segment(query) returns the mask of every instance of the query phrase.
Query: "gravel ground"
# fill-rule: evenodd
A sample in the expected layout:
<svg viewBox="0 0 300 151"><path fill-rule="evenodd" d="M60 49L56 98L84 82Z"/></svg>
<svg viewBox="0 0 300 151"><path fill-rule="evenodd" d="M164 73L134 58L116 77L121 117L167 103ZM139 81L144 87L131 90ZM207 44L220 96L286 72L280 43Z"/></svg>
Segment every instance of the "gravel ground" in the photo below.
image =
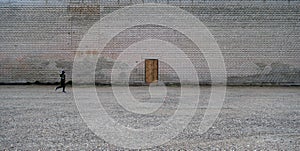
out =
<svg viewBox="0 0 300 151"><path fill-rule="evenodd" d="M180 134L176 136L170 141L160 146L156 146L146 150L221 150L300 150L300 87L239 87L227 87L227 94L221 112L212 127L206 132L202 134L197 133L207 104L210 92L210 87L201 87L201 96L197 111L189 124ZM54 92L54 86L42 86L28 85L26 86L0 86L0 130L0 149L5 150L124 150L124 148L118 147L110 144L93 133L87 126L80 115L75 102L71 88L67 86L67 93ZM141 115L130 112L121 107L114 98L111 87L97 87L98 96L102 98L101 102L108 114L116 121L123 125L130 127L136 128L157 126L172 116L176 111L178 104L178 97L180 93L180 88L176 87L167 87L168 91L168 97L166 97L162 107L149 115ZM132 87L131 91L135 98L145 102L149 102L149 95L147 87ZM83 92L87 88L82 88ZM159 102L159 100L153 100Z"/></svg>

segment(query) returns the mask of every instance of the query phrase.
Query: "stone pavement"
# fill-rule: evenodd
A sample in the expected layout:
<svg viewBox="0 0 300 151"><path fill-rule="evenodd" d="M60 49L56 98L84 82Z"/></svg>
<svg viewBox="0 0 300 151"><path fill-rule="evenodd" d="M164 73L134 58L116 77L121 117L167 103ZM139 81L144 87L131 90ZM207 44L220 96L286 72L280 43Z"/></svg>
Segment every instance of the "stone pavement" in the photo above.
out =
<svg viewBox="0 0 300 151"><path fill-rule="evenodd" d="M209 130L203 134L197 133L203 118L210 93L210 87L201 87L201 93L200 100L193 118L185 129L165 144L150 148L147 150L176 150L180 149L197 150L299 150L300 146L300 87L227 87L227 91L224 103L220 113L215 122ZM71 87L67 87L67 94L54 91L55 86L38 86L34 85L20 86L10 86L2 85L0 88L0 150L123 150L124 148L113 145L93 133L88 127L81 117L76 105ZM134 97L142 102L163 103L160 109L148 115L137 114L130 112L125 109L114 99L114 95L111 87L97 87L97 91L98 95L101 99L101 103L110 117L122 125L133 128L144 128L155 127L166 121L176 112L179 102L180 87L167 87L168 92L166 98L150 100L150 94L147 87L129 87ZM89 88L83 87L82 92ZM189 111L191 109L187 108L183 110Z"/></svg>

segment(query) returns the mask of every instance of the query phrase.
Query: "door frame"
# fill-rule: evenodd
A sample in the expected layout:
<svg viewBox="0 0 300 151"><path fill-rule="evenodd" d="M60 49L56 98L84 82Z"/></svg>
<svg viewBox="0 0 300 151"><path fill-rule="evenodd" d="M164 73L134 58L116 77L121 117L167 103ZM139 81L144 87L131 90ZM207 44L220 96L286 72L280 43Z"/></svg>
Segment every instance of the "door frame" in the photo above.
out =
<svg viewBox="0 0 300 151"><path fill-rule="evenodd" d="M157 68L157 74L156 72L157 78L157 82L159 79L159 59L157 58L144 58L144 64L145 64L144 68L145 72L145 76L144 75L145 81L144 82L148 84L151 84L149 83L148 83L146 78L147 74L146 73L147 73L146 69L147 63L146 65L146 60L157 60L157 66L156 64Z"/></svg>

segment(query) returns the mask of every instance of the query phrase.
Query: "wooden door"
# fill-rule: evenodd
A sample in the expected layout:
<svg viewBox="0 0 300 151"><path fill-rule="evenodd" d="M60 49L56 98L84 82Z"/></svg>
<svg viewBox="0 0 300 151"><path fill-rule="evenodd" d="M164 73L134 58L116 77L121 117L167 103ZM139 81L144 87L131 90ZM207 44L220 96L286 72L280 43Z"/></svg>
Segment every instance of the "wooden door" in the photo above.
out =
<svg viewBox="0 0 300 151"><path fill-rule="evenodd" d="M145 80L147 84L148 82L148 84L153 82L157 82L158 80L158 60L156 59L146 59L145 62Z"/></svg>

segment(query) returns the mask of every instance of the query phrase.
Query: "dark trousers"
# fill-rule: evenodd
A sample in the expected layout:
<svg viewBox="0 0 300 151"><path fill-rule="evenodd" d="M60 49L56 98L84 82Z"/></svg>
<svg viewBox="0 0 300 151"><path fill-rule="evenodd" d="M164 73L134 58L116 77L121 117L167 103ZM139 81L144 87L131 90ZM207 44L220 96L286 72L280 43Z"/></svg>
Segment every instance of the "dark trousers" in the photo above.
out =
<svg viewBox="0 0 300 151"><path fill-rule="evenodd" d="M65 83L62 82L60 86L56 87L56 90L62 88L63 88L63 92L65 92Z"/></svg>

